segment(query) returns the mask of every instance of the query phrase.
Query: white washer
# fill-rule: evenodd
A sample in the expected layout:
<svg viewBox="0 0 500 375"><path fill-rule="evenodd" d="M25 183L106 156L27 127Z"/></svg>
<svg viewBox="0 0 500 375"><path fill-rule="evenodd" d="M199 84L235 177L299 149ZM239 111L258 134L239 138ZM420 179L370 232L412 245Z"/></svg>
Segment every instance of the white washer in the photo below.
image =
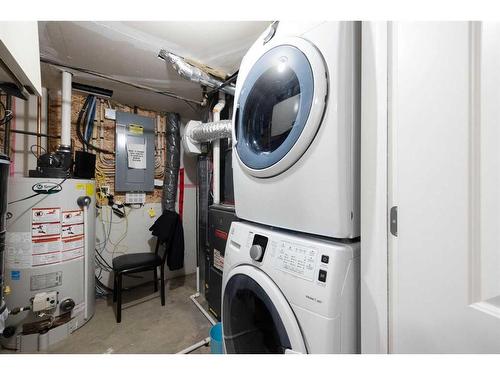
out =
<svg viewBox="0 0 500 375"><path fill-rule="evenodd" d="M236 216L251 221L292 230L336 238L354 238L359 236L359 210L360 44L360 22L281 22L270 27L252 46L242 61L236 86L233 137L233 142L236 156L233 161Z"/></svg>
<svg viewBox="0 0 500 375"><path fill-rule="evenodd" d="M270 229L263 226L242 222L232 222L225 252L222 297L222 321L225 353L359 353L359 242L350 244L295 234L287 231Z"/></svg>

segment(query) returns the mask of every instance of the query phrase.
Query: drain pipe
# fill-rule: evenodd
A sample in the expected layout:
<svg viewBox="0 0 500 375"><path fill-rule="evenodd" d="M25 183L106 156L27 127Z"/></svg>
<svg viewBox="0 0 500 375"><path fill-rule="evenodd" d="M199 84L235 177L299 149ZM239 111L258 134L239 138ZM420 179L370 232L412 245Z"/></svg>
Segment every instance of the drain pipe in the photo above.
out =
<svg viewBox="0 0 500 375"><path fill-rule="evenodd" d="M188 354L203 346L208 346L211 340L210 336L205 338L197 343L190 346L176 353L177 354Z"/></svg>
<svg viewBox="0 0 500 375"><path fill-rule="evenodd" d="M213 204L220 204L220 139L217 139L212 142L213 150ZM225 105L225 95L221 90L219 93L219 102L214 106L213 111L213 122L220 122L220 112L224 109Z"/></svg>

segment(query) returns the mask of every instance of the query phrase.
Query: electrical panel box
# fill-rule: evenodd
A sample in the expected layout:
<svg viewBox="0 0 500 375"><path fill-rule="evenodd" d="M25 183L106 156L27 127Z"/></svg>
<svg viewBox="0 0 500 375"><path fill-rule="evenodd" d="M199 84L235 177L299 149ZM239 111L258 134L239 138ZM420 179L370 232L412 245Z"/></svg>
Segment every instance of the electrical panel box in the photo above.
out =
<svg viewBox="0 0 500 375"><path fill-rule="evenodd" d="M124 112L116 111L116 159L115 190L121 192L146 192L153 191L154 187L154 176L155 162L154 158L155 132L155 119Z"/></svg>

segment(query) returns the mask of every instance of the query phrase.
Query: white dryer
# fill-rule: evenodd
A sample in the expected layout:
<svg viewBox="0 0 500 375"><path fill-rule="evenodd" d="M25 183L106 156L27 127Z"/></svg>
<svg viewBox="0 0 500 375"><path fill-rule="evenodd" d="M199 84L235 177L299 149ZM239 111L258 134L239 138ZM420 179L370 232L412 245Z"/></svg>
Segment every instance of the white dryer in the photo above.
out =
<svg viewBox="0 0 500 375"><path fill-rule="evenodd" d="M236 216L250 221L302 232L337 238L354 238L359 236L360 110L360 22L280 22L272 25L253 45L242 60L236 85L233 136L234 153L233 164Z"/></svg>
<svg viewBox="0 0 500 375"><path fill-rule="evenodd" d="M242 222L232 222L225 252L222 297L222 324L225 353L359 353L359 243L350 244L295 234L282 230L274 230L258 225Z"/></svg>

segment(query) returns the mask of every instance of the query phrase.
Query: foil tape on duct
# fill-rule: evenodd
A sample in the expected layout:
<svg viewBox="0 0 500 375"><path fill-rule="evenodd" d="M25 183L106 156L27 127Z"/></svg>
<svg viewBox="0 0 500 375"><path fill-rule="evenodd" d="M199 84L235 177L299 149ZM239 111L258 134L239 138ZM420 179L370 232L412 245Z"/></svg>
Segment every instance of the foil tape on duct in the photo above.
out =
<svg viewBox="0 0 500 375"><path fill-rule="evenodd" d="M197 122L197 124L193 126L189 129L188 135L192 140L200 143L212 141L218 139L227 138L231 138L232 126L232 120L223 120L207 123L203 123Z"/></svg>
<svg viewBox="0 0 500 375"><path fill-rule="evenodd" d="M198 83L204 86L215 88L221 87L224 82L211 76L197 67L190 64L183 58L163 49L159 51L158 56L171 63L172 66L182 78ZM235 94L235 87L231 86L225 86L220 88L220 90L234 96Z"/></svg>
<svg viewBox="0 0 500 375"><path fill-rule="evenodd" d="M166 153L162 200L162 211L175 211L175 207L177 192L179 168L180 166L180 117L178 113L172 113L168 112L166 118L167 122L166 133Z"/></svg>

